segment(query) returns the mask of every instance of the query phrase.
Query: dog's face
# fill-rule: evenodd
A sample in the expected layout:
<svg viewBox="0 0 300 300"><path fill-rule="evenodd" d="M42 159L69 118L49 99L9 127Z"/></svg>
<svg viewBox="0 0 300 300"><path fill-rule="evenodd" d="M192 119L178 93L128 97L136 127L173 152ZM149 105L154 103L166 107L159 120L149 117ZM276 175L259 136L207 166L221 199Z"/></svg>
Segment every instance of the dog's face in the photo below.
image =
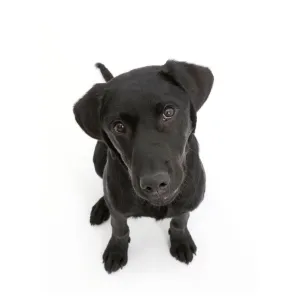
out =
<svg viewBox="0 0 300 300"><path fill-rule="evenodd" d="M121 75L104 84L97 84L81 99L74 105L74 112L78 123L85 132L92 137L105 142L116 159L120 159L127 169L130 176L135 193L140 197L148 201L153 205L159 206L169 204L176 196L185 178L185 161L188 150L188 140L196 125L196 113L206 100L211 90L213 82L213 76L210 70L206 68L181 62L169 61L163 66L154 66L137 69Z"/></svg>
<svg viewBox="0 0 300 300"><path fill-rule="evenodd" d="M119 82L111 83L111 87L107 90L105 103L101 112L102 126L106 140L113 150L119 156L126 166L130 175L133 187L137 195L148 200L155 205L164 205L172 200L178 191L184 177L184 166L187 141L192 131L192 124L190 116L190 104L184 92L178 87L170 85L158 76L140 82L138 86L135 86L135 73L132 78L124 78L124 88L119 86Z"/></svg>

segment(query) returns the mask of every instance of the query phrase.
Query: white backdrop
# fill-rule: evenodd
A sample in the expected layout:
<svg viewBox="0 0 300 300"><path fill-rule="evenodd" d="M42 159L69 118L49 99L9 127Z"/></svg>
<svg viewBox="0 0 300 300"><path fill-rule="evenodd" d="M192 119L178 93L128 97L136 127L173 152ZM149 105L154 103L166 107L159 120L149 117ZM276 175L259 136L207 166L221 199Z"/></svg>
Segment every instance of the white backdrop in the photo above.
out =
<svg viewBox="0 0 300 300"><path fill-rule="evenodd" d="M235 299L268 299L276 295L281 299L299 299L300 264L299 217L300 202L299 183L299 103L300 99L299 84L299 11L296 1L163 1L97 1L13 1L1 4L1 109L1 226L1 276L3 299L20 299L26 295L40 299L102 299L107 296L128 299L160 298ZM97 227L89 226L89 213L92 206L102 194L101 182L95 173L92 162L95 141L84 134L75 122L71 107L94 83L104 81L93 63L102 62L116 75L134 68L152 64L162 64L169 58L201 64L211 68L215 76L215 84L210 97L199 113L197 134L208 181L206 198L197 211L191 214L189 228L198 247L197 255L189 267L178 262L169 255L167 230L169 221L157 222L147 218L129 221L132 241L129 250L129 262L124 269L112 275L106 275L102 263L102 255L111 233L110 223Z"/></svg>

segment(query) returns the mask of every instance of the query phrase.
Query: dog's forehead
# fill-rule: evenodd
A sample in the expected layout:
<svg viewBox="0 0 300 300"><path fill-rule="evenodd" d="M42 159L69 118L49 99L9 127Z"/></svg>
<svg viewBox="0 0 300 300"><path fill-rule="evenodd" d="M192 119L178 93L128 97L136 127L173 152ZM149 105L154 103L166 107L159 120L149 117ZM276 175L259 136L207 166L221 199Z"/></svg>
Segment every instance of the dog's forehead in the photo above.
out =
<svg viewBox="0 0 300 300"><path fill-rule="evenodd" d="M152 107L153 107L159 103L165 104L172 103L180 105L180 101L172 91L175 91L170 84L162 79L157 69L154 68L150 69L145 68L132 71L121 75L111 80L107 89L107 92L109 100L107 102L109 111L118 112L129 111L134 112L137 114L144 114L150 111Z"/></svg>
<svg viewBox="0 0 300 300"><path fill-rule="evenodd" d="M152 113L157 104L162 103L166 103L171 102L170 97L161 95L152 91L148 91L137 89L132 89L129 87L116 89L111 94L107 102L107 111L109 114L128 113L134 115L145 116Z"/></svg>
<svg viewBox="0 0 300 300"><path fill-rule="evenodd" d="M162 78L160 74L160 69L156 67L143 67L145 68L136 69L126 73L121 74L110 81L109 84L110 89L117 90L121 92L129 92L131 91L136 93L141 92L139 93L146 92L152 92L161 90L161 92L168 89L168 85Z"/></svg>

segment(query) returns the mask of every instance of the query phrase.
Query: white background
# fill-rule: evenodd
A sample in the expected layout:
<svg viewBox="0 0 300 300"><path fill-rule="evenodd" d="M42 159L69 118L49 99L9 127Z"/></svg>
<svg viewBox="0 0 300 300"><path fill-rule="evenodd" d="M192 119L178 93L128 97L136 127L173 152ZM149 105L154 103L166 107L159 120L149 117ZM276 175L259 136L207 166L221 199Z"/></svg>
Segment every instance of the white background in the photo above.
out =
<svg viewBox="0 0 300 300"><path fill-rule="evenodd" d="M270 299L276 295L280 299L299 299L300 265L300 254L299 132L300 128L299 111L300 92L299 88L299 9L296 1L154 1L97 1L1 1L1 47L0 54L1 70L1 127L1 217L0 275L2 299L21 299L27 296L39 299L103 299L108 296L126 299L189 299ZM169 58L210 66L215 76L215 83L210 97L199 113L197 134L208 181L206 198L197 211L192 214L189 226L198 248L197 256L188 267L174 260L169 254L167 231L169 221L155 223L152 219L130 220L131 237L128 266L111 276L105 273L102 263L102 253L111 234L110 224L92 228L88 223L90 209L102 194L101 182L93 170L92 159L95 141L84 134L75 122L71 107L94 83L103 81L93 63L102 62L116 75L134 68L152 64L162 64Z"/></svg>

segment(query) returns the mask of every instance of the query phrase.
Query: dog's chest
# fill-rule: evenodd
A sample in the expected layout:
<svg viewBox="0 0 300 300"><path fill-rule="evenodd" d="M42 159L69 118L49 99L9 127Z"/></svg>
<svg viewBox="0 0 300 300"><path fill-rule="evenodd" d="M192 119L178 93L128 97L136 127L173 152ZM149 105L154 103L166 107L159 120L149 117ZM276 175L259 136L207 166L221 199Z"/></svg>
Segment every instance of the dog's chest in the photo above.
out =
<svg viewBox="0 0 300 300"><path fill-rule="evenodd" d="M128 210L127 215L129 217L149 217L153 218L157 220L161 220L167 218L171 218L175 216L177 216L190 210L185 207L186 206L179 204L181 203L174 203L167 206L154 206L144 201L144 202L141 201L137 203L132 207L130 213Z"/></svg>
<svg viewBox="0 0 300 300"><path fill-rule="evenodd" d="M168 216L168 212L169 208L166 206L156 207L144 202L145 203L141 203L138 205L134 206L133 210L129 214L130 216L135 217L149 217L159 220L166 218Z"/></svg>

